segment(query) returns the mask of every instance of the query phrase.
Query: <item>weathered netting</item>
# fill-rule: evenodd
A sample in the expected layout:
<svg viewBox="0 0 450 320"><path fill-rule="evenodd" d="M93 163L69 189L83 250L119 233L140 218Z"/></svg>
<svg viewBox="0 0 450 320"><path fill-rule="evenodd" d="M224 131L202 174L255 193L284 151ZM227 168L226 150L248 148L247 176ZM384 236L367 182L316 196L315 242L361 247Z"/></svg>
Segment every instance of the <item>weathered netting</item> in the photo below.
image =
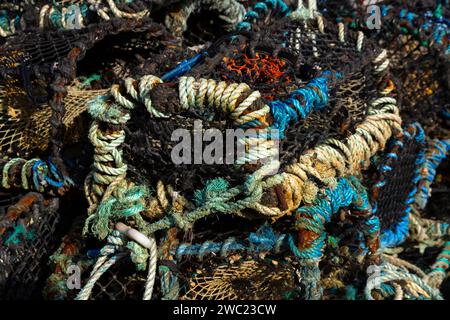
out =
<svg viewBox="0 0 450 320"><path fill-rule="evenodd" d="M0 279L0 298L5 299L21 299L39 298L41 294L40 290L47 273L46 266L48 256L54 251L56 243L55 234L59 219L59 200L55 198L45 199L41 194L29 193L23 197L15 204L9 206L5 215L1 214L0 227L1 236L0 259L1 270Z"/></svg>
<svg viewBox="0 0 450 320"><path fill-rule="evenodd" d="M258 33L254 32L251 36L240 37L235 43L227 42L214 49L219 53L187 73L197 79L203 78L247 83L252 89L260 91L263 97L269 101L286 99L292 91L305 86L310 81L324 71L332 71L341 75L334 77L329 90L327 107L324 111L313 112L305 119L288 127L286 138L281 141L280 158L282 165L288 165L306 150L330 138L342 139L364 119L371 101L377 97L377 86L382 74L376 74L372 62L381 51L374 48L372 43L367 40L359 53L357 47L358 35L353 33L346 34L345 43L341 42L334 25L328 25L322 34L314 20L307 28L302 22L292 22L284 20L270 27L262 27ZM176 117L153 120L144 109L137 109L132 115L132 119L127 125L128 131L125 150L125 156L132 172L146 172L151 181L157 180L164 173L164 182L170 184L180 191L191 190L197 186L204 185L206 180L219 175L238 183L243 180L238 178L248 170L240 170L228 165L200 166L184 165L174 166L170 157L171 151L176 142L170 140L173 130L179 128L191 130L193 119L201 119L205 131L209 127L216 127L222 131L231 125L226 122L211 122L207 119L208 115L199 115L194 112L182 112L179 107L178 94L171 86L156 88L152 99L156 109L162 112L178 113ZM229 69L230 61L237 65L246 66L245 61L238 62L236 57L243 57L248 61L261 61L251 66L254 70L240 74ZM283 64L279 79L269 78L267 72L277 67L276 63ZM252 51L261 57L249 58ZM265 41L270 33L271 44ZM274 92L275 88L282 88L280 92Z"/></svg>
<svg viewBox="0 0 450 320"><path fill-rule="evenodd" d="M442 127L448 128L443 118L448 111L449 73L450 62L449 55L449 39L448 28L445 24L450 15L448 1L403 1L389 0L376 2L381 15L380 22L380 30L368 27L367 22L370 15L370 8L361 4L351 5L349 1L326 1L326 9L323 13L327 17L342 22L350 29L362 29L365 34L390 52L392 76L403 117L410 120L421 119L426 131L442 136L446 134Z"/></svg>
<svg viewBox="0 0 450 320"><path fill-rule="evenodd" d="M36 107L30 100L25 91L19 86L13 86L11 89L19 91L14 95L9 94L8 88L2 87L0 93L4 95L6 99L1 100L3 111L0 120L0 149L4 155L11 155L26 156L34 153L37 151L43 152L47 149L51 132L51 125L50 120L51 114L51 110L49 106L45 104ZM86 102L98 95L103 94L105 90L80 90L75 87L68 87L67 95L64 100L65 110L63 121L65 128L65 136L62 140L69 143L75 142L79 139L82 132L83 121L81 121L81 116L86 109Z"/></svg>
<svg viewBox="0 0 450 320"><path fill-rule="evenodd" d="M129 57L122 61L128 51L134 49L149 55L165 48L155 38L171 39L162 26L148 19L139 21L129 21L115 20L90 26L79 33L74 31L54 32L45 32L8 38L7 42L1 49L2 60L1 71L4 76L1 88L1 141L2 155L30 157L38 155L46 155L51 137L55 137L54 129L58 124L54 121L52 113L52 95L47 92L47 86L58 69L64 73L66 86L63 91L61 123L64 127L63 134L56 137L64 147L63 153L72 177L78 184L82 183L87 167L83 162L89 161L91 154L81 145L72 149L71 146L85 139L88 121L84 115L89 100L106 92L102 88L110 85L110 81L115 82L131 69L138 67L145 58L137 59ZM48 275L47 263L50 256L54 252L59 230L64 229L73 217L71 213L61 219L59 211L44 207L34 210L32 233L37 238L27 242L20 251L7 248L1 252L5 265L2 284L6 286L5 292L1 296L12 300L23 294L23 299L41 297L44 280ZM12 165L13 175L9 174L9 178L14 178L14 187L25 187L20 183L20 170L25 160L19 165ZM92 67L91 63L98 63L100 53L108 57L104 62L104 69L100 71L98 76L91 74ZM101 41L106 38L107 43L114 43L114 50L104 50L108 47ZM22 173L32 174L38 168L28 166L28 170L22 169ZM72 196L66 196L66 199L73 199L77 192L71 191ZM68 64L68 59L74 59L75 65ZM59 199L50 200L49 206ZM152 50L148 52L147 46L153 46ZM41 212L42 216L38 217L36 212ZM84 206L79 212L86 211ZM88 158L80 161L83 156ZM126 64L128 69L122 68Z"/></svg>
<svg viewBox="0 0 450 320"><path fill-rule="evenodd" d="M423 163L424 163L425 143L425 138L422 127L417 124L406 127L402 136L391 140L385 151L380 157L380 162L377 169L378 175L376 182L372 187L372 199L375 203L374 211L379 216L381 225L381 231L391 230L395 230L395 235L387 243L392 246L402 242L408 233L408 224L409 214L417 190Z"/></svg>
<svg viewBox="0 0 450 320"><path fill-rule="evenodd" d="M295 294L295 270L289 262L247 260L235 262L236 265L223 265L217 267L210 272L203 270L197 270L194 277L190 281L189 291L180 299L193 300L274 300L291 299Z"/></svg>

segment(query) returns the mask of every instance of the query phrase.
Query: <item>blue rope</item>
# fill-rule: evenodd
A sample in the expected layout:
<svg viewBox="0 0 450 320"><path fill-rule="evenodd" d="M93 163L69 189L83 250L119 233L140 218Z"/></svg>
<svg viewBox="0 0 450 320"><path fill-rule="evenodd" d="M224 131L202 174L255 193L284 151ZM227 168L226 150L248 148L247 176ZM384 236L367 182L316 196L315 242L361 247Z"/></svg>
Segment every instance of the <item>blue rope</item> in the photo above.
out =
<svg viewBox="0 0 450 320"><path fill-rule="evenodd" d="M269 104L274 121L271 128L279 131L280 138L284 138L286 129L291 122L297 122L301 119L305 119L312 110L322 110L328 103L328 88L327 84L330 79L331 71L324 71L321 76L313 79L304 87L296 90L290 95L288 99L281 101L279 100L271 102Z"/></svg>
<svg viewBox="0 0 450 320"><path fill-rule="evenodd" d="M323 195L317 198L312 205L299 208L296 215L296 226L300 233L307 231L315 233L318 237L307 243L300 243L301 250L296 244L291 234L288 237L288 242L291 250L300 263L301 286L303 287L305 298L309 300L316 300L322 298L322 289L319 284L320 280L320 275L319 262L322 256L326 238L325 224L330 221L332 216L338 212L340 208L345 207L352 206L354 210L365 213L370 214L372 210L366 190L354 176L347 178L340 178L336 187L326 189ZM367 237L371 237L376 239L380 228L380 224L377 216L373 215L368 215L364 222L363 235Z"/></svg>
<svg viewBox="0 0 450 320"><path fill-rule="evenodd" d="M422 177L422 181L427 181L431 184L432 181L434 181L437 171L437 169L440 164L447 156L450 151L450 140L440 140L434 139L431 143L426 153L423 168L426 173L426 175ZM429 197L429 191L428 187L422 185L418 192L415 200L419 207L423 209L426 205Z"/></svg>
<svg viewBox="0 0 450 320"><path fill-rule="evenodd" d="M307 230L315 233L320 236L313 241L307 248L299 249L295 245L292 236L289 240L290 247L297 258L307 261L318 261L322 256L322 251L325 245L326 234L325 229L325 223L329 222L332 216L338 212L340 208L351 206L358 211L373 212L365 189L355 177L348 178L339 178L337 186L333 189L329 188L325 190L324 195L320 197L310 206L305 206L297 209L297 215L296 228L300 230ZM366 229L363 231L365 235L373 235L379 231L379 222L377 216L370 216L365 223Z"/></svg>
<svg viewBox="0 0 450 320"><path fill-rule="evenodd" d="M50 159L48 162L48 166L43 160L39 160L34 163L32 168L33 178L33 183L36 190L42 190L41 185L43 184L47 184L53 187L58 188L62 187L66 183L72 183L69 177L65 180L62 178L56 167Z"/></svg>
<svg viewBox="0 0 450 320"><path fill-rule="evenodd" d="M272 13L279 13L283 17L287 16L292 12L288 5L282 0L265 0L255 4L253 8L248 11L245 16L243 21L237 24L236 29L241 30L249 31L252 29L252 25L258 20L269 12L269 10L272 10Z"/></svg>
<svg viewBox="0 0 450 320"><path fill-rule="evenodd" d="M189 71L204 58L209 55L208 54L205 50L204 52L200 53L193 57L185 60L180 63L173 69L168 72L161 77L161 80L165 82L171 81L183 75Z"/></svg>
<svg viewBox="0 0 450 320"><path fill-rule="evenodd" d="M28 241L36 239L34 233L31 229L30 231L25 228L22 224L18 224L14 229L14 231L8 236L4 242L5 247L6 246L13 245L18 245L23 241L21 240Z"/></svg>
<svg viewBox="0 0 450 320"><path fill-rule="evenodd" d="M230 252L240 252L255 253L272 251L277 252L281 251L281 249L287 247L286 236L285 234L276 234L270 226L266 223L259 228L255 233L250 233L248 237L245 241L239 241L232 237L229 238L222 242L213 242L207 241L201 244L180 244L174 253L179 260L183 256L196 256L200 259L202 259L207 255L214 253L219 253L223 257L228 256Z"/></svg>

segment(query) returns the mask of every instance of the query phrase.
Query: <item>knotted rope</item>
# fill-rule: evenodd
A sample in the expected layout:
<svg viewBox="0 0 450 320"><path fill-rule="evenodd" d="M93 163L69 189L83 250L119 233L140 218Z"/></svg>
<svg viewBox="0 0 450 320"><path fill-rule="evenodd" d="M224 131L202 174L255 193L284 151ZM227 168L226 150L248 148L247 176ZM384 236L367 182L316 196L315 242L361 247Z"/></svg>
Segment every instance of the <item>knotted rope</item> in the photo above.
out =
<svg viewBox="0 0 450 320"><path fill-rule="evenodd" d="M312 300L320 299L322 295L322 290L319 284L320 278L320 274L319 263L322 257L326 239L325 224L330 221L331 217L338 212L340 208L351 206L353 210L357 212L357 216L361 216L365 217L365 226L362 231L367 240L367 245L373 254L378 248L378 239L380 228L378 217L372 214L372 208L369 202L366 190L355 177L346 178L340 178L336 187L326 189L324 193L314 201L312 205L301 207L297 209L295 226L299 233L299 242L296 246L291 235L289 238L289 243L291 250L299 261L301 268L301 282L305 289L305 299Z"/></svg>
<svg viewBox="0 0 450 320"><path fill-rule="evenodd" d="M403 262L399 259L390 259L382 263L379 267L379 274L368 278L365 289L365 295L368 300L375 300L371 293L375 289L381 289L385 285L392 283L401 288L391 292L385 291L385 296L395 295L397 299L403 298L410 299L416 299L423 298L427 299L444 300L439 292L439 291L429 286L423 278L423 273L420 271L418 275L411 273L408 269L411 265L402 263L397 263L398 261ZM416 267L411 270L417 272Z"/></svg>
<svg viewBox="0 0 450 320"><path fill-rule="evenodd" d="M438 256L435 263L431 267L432 271L426 275L425 280L431 287L435 288L439 288L446 277L446 273L449 267L450 263L450 241L447 241L444 246L443 250Z"/></svg>

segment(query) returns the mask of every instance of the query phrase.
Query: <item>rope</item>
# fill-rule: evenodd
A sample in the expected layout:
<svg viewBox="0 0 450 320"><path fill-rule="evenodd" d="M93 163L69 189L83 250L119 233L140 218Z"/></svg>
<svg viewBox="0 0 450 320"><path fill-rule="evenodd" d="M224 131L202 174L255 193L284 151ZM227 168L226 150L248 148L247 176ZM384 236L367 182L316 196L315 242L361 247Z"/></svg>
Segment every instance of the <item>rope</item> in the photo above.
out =
<svg viewBox="0 0 450 320"><path fill-rule="evenodd" d="M252 29L252 25L265 16L270 12L272 16L278 12L282 17L288 16L291 12L290 8L286 5L284 1L280 0L265 0L259 2L254 5L252 9L248 10L243 20L236 25L236 30L244 30L249 31Z"/></svg>
<svg viewBox="0 0 450 320"><path fill-rule="evenodd" d="M117 6L114 0L85 0L80 3L76 3L65 5L52 5L46 4L39 9L38 18L38 25L40 29L44 29L47 24L58 29L64 29L85 28L89 11L95 12L102 19L108 21L113 17L131 19L141 19L148 16L150 12L146 9L135 13L131 13L120 10ZM27 30L26 20L19 12L14 17L8 20L7 15L0 17L0 37L6 37L16 33L19 29L23 30Z"/></svg>
<svg viewBox="0 0 450 320"><path fill-rule="evenodd" d="M268 118L270 114L270 107L261 101L261 95L259 91L252 91L248 85L244 83L239 84L235 83L218 82L210 79L200 79L197 81L192 77L181 77L179 83L179 95L181 107L185 110L192 109L203 111L208 107L225 114L229 116L238 127L247 128L249 124L257 123L259 124L267 122L264 119ZM266 129L268 124L260 126L253 136L247 135L239 139L238 143L242 143L246 151L243 155L240 155L236 161L236 164L255 163L259 160L267 159L276 157L278 154L277 142L270 139L272 135Z"/></svg>
<svg viewBox="0 0 450 320"><path fill-rule="evenodd" d="M245 242L236 240L233 236L220 243L218 243L207 241L202 244L180 244L174 253L179 260L184 256L196 256L202 261L207 254L220 253L220 257L227 257L230 253L235 251L249 254L272 251L275 253L279 253L283 247L287 247L287 236L284 234L277 235L270 226L266 223L259 228L255 233L250 233Z"/></svg>
<svg viewBox="0 0 450 320"><path fill-rule="evenodd" d="M384 248L389 247L396 247L405 241L409 232L409 227L410 213L415 196L418 190L418 183L421 176L421 167L425 160L425 154L424 150L425 144L425 134L423 129L419 123L413 123L404 129L403 134L399 137L391 141L392 148L386 152L385 160L380 164L379 169L381 178L374 186L371 192L373 194L374 206L373 212L377 213L378 209L377 200L381 189L388 183L387 176L390 171L392 171L392 167L398 159L398 154L408 142L414 140L420 148L416 156L415 164L416 168L413 177L411 181L408 195L404 202L403 216L392 224L390 224L389 229L382 230L380 246ZM383 214L388 216L397 212L382 212L377 214L383 220Z"/></svg>
<svg viewBox="0 0 450 320"><path fill-rule="evenodd" d="M401 119L393 98L383 97L374 101L365 120L357 126L355 132L342 141L331 139L302 154L296 163L287 166L283 174L282 192L286 197L285 201L287 208L281 210L277 208L266 208L275 215L280 216L293 210L299 206L301 202L311 203L315 199L318 188L315 182L310 181L312 177L328 186L336 185L336 178L359 173L361 169L367 167L370 163L370 159L378 150L383 149L387 141L392 135L401 131Z"/></svg>
<svg viewBox="0 0 450 320"><path fill-rule="evenodd" d="M431 272L426 275L425 280L431 287L435 288L439 288L446 277L446 273L449 267L450 263L450 241L447 241L444 246L443 250L438 256L435 262L431 267Z"/></svg>
<svg viewBox="0 0 450 320"><path fill-rule="evenodd" d="M274 119L274 122L271 127L280 131L280 138L284 138L285 132L289 123L293 121L298 122L300 118L305 119L312 110L322 110L328 103L328 89L327 84L330 79L331 72L327 71L322 73L322 75L312 80L303 88L298 89L291 93L289 98L287 100L270 102L269 105L271 113Z"/></svg>
<svg viewBox="0 0 450 320"><path fill-rule="evenodd" d="M145 258L148 259L148 274L144 291L143 300L150 300L152 296L154 284L156 276L157 264L157 247L154 237L147 238L137 231L123 224L116 224L117 230L112 231L107 239L108 243L100 250L100 255L92 271L89 279L86 284L76 297L76 300L88 300L95 284L100 277L113 265L119 260L128 254L124 249L125 247L131 250L131 259L135 264L138 270L142 270L146 268ZM131 241L125 242L126 235Z"/></svg>
<svg viewBox="0 0 450 320"><path fill-rule="evenodd" d="M102 248L100 252L100 256L97 261L92 270L88 281L83 288L79 293L75 299L78 300L88 300L90 296L94 286L96 282L109 268L126 255L127 254L120 249L124 246L124 237L120 232L115 230L108 238L108 243Z"/></svg>
<svg viewBox="0 0 450 320"><path fill-rule="evenodd" d="M369 277L366 284L365 291L365 295L368 300L374 300L371 292L375 289L380 288L380 285L386 284L390 282L395 282L403 289L403 298L409 299L423 297L427 299L443 300L441 294L435 289L429 286L423 279L416 275L409 272L406 268L397 266L389 262L385 262L379 266L380 270L380 275L375 277ZM397 298L399 298L395 291L394 292Z"/></svg>
<svg viewBox="0 0 450 320"><path fill-rule="evenodd" d="M68 177L66 177L64 179L50 159L47 163L37 158L27 160L20 158L14 158L9 160L3 165L1 183L1 188L9 189L12 187L17 187L26 190L34 190L40 192L45 192L45 191L53 188L60 189L73 185L73 181ZM20 180L14 173L14 178L12 173L20 172Z"/></svg>
<svg viewBox="0 0 450 320"><path fill-rule="evenodd" d="M220 82L210 79L200 79L197 81L192 77L181 77L179 83L179 97L182 108L186 110L193 108L203 110L208 106L228 114L235 124L240 125L249 122L257 120L266 116L271 111L267 105L263 105L260 109L254 110L256 102L260 101L261 95L259 91L251 91L250 87L244 83L237 84L235 83L228 84L225 82Z"/></svg>
<svg viewBox="0 0 450 320"><path fill-rule="evenodd" d="M292 251L300 263L301 283L305 290L305 298L308 300L317 300L321 298L322 294L322 290L319 284L320 278L319 262L322 258L326 240L325 224L330 221L331 217L338 212L340 208L352 206L353 210L357 211L359 216L364 216L365 220L362 232L366 238L370 249L374 253L378 247L378 237L380 229L378 217L372 215L372 209L369 203L367 193L363 187L355 177L347 178L339 178L336 188L329 188L310 205L298 208L295 216L296 218L295 227L299 232L299 242L296 246L291 235L289 238L289 244Z"/></svg>
<svg viewBox="0 0 450 320"><path fill-rule="evenodd" d="M424 209L427 203L428 199L431 194L431 185L433 182L437 173L437 169L440 164L447 156L450 151L450 140L439 140L435 139L431 141L431 142L426 153L425 158L425 162L422 168L422 175L419 190L415 198L415 203L420 209Z"/></svg>
<svg viewBox="0 0 450 320"><path fill-rule="evenodd" d="M247 182L241 186L229 188L228 182L221 178L218 178L208 181L204 189L195 191L195 196L198 207L194 210L187 213L182 216L178 213L174 212L155 222L145 227L142 231L146 234L153 234L154 232L176 226L183 230L189 229L194 222L213 213L232 214L245 217L242 211L247 208L253 209L261 213L270 217L270 212L268 213L259 205L263 192L263 188L272 187L280 182L280 177L270 177L264 181L263 179L268 173L273 171L279 164L275 163L271 163L264 166L247 178ZM245 198L240 199L237 197L244 194Z"/></svg>

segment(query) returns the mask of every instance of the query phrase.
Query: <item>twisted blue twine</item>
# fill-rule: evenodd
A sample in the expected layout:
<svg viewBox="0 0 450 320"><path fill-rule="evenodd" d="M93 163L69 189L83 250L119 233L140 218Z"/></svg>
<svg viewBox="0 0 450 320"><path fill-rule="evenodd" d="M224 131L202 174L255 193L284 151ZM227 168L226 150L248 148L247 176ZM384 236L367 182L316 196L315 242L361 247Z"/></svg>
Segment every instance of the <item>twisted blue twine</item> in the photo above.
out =
<svg viewBox="0 0 450 320"><path fill-rule="evenodd" d="M330 78L331 72L329 71L324 71L321 76L313 79L304 87L296 90L290 95L288 99L282 101L280 100L270 102L269 105L274 122L270 128L278 130L280 138L284 138L286 129L291 122L297 122L301 119L305 119L309 115L312 110L322 110L328 103L328 88L327 84Z"/></svg>
<svg viewBox="0 0 450 320"><path fill-rule="evenodd" d="M48 166L43 160L39 160L34 163L32 168L33 176L33 183L36 190L41 190L40 186L42 183L44 181L53 187L58 188L62 187L65 183L64 179L61 178L61 176L56 167L50 159L48 162ZM53 178L48 174L50 173L53 177ZM70 182L69 179L66 181Z"/></svg>
<svg viewBox="0 0 450 320"><path fill-rule="evenodd" d="M285 234L276 234L270 226L266 223L259 228L255 233L250 233L248 237L245 241L239 241L232 237L229 238L222 242L213 242L207 241L201 244L180 244L174 253L179 260L183 256L196 256L200 259L203 259L206 255L219 252L222 257L226 257L231 252L240 252L255 253L273 251L277 253L282 249L287 247L286 236Z"/></svg>
<svg viewBox="0 0 450 320"><path fill-rule="evenodd" d="M340 208L351 206L358 211L362 211L371 212L372 210L366 190L355 177L340 178L337 185L334 189L330 188L326 189L323 196L319 197L311 206L305 206L297 209L297 218L296 225L297 229L308 230L320 235L317 239L313 241L309 247L301 250L296 246L292 237L289 237L289 244L291 249L297 258L307 261L318 261L322 256L322 251L324 247L326 238L325 227L325 223L329 222L332 216L338 212ZM373 235L379 231L379 219L375 216L370 216L365 222L365 230L362 231L366 235Z"/></svg>
<svg viewBox="0 0 450 320"><path fill-rule="evenodd" d="M434 181L437 171L437 169L440 164L447 156L450 151L450 140L440 140L434 139L431 143L428 151L425 156L425 160L423 165L423 169L425 169L426 175L421 177L423 181L427 181L430 183ZM425 208L428 201L429 195L429 190L426 186L422 186L418 191L415 200L418 205L421 209ZM431 152L436 151L438 152Z"/></svg>

